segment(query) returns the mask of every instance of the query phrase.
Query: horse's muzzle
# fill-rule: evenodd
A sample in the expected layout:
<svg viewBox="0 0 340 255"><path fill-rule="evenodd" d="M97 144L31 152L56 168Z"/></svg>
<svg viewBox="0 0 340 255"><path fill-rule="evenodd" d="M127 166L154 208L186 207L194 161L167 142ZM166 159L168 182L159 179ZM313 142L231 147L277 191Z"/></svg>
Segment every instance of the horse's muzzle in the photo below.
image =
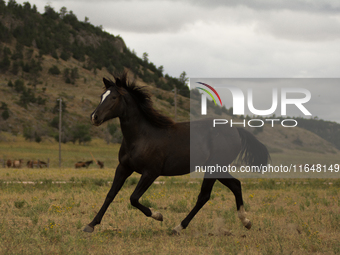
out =
<svg viewBox="0 0 340 255"><path fill-rule="evenodd" d="M92 124L96 126L100 126L101 125L103 121L98 120L98 115L94 112L91 116L91 120Z"/></svg>

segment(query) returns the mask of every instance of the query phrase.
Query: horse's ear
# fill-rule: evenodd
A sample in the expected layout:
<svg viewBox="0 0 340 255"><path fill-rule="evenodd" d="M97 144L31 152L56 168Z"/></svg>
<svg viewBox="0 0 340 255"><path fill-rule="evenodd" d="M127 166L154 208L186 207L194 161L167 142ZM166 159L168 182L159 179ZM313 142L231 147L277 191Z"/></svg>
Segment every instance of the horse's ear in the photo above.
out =
<svg viewBox="0 0 340 255"><path fill-rule="evenodd" d="M111 81L110 81L105 78L103 78L103 82L105 86L106 89L110 89L108 88L111 87L113 85Z"/></svg>
<svg viewBox="0 0 340 255"><path fill-rule="evenodd" d="M115 79L115 83L118 84L116 85L120 87L121 86L121 82L120 78L116 77Z"/></svg>

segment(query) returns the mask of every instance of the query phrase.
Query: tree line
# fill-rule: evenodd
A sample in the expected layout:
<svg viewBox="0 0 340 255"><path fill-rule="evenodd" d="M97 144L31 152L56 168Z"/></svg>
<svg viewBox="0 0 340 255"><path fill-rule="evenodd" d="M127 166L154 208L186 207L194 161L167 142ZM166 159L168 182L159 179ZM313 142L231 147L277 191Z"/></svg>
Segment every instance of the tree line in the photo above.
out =
<svg viewBox="0 0 340 255"><path fill-rule="evenodd" d="M77 60L83 63L83 67L94 72L98 69L106 68L108 72L112 74L122 72L124 68L128 68L137 76L147 83L153 83L159 88L170 91L177 87L179 94L188 97L190 93L185 80L169 76L163 74L163 66L156 67L153 63L149 61L147 52L143 54L143 58L139 58L136 53L125 46L123 39L119 36L114 36L104 31L101 26L94 26L89 22L89 18L85 17L85 21L79 21L75 14L63 6L58 13L49 5L45 6L45 11L42 15L37 12L37 7L26 2L22 5L18 4L15 0L9 0L6 6L5 0L0 0L0 21L6 16L10 16L19 21L16 26L10 29L1 22L0 23L0 42L11 43L15 38L16 44L16 52L12 53L4 48L0 58L0 72L12 71L15 74L20 67L31 72L34 80L39 76L39 68L32 63L23 63L23 47L25 46L30 48L34 47L39 50L39 57L46 55L50 55L56 59L60 58L66 61L72 57ZM94 40L85 40L90 37Z"/></svg>

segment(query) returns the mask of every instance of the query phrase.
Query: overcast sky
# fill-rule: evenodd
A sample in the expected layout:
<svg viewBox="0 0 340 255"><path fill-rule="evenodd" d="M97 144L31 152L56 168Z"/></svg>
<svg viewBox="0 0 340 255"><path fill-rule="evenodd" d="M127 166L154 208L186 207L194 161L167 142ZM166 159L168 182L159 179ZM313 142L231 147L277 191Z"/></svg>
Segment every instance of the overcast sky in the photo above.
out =
<svg viewBox="0 0 340 255"><path fill-rule="evenodd" d="M31 0L30 3L36 5L39 12L44 12L44 6L49 4L57 11L64 6L82 20L87 16L92 24L96 26L102 25L103 29L114 35L120 35L130 49L135 51L140 58L145 51L149 54L149 60L157 66L164 65L164 72L174 77L178 77L182 71L186 71L188 77L217 77L221 78L240 77L299 77L317 78L339 77L340 67L340 0L334 0L224 0L202 1L192 0L182 1L170 0L160 1L138 0L133 1L97 0L55 0L51 1ZM321 116L327 120L329 116ZM25 2L21 0L17 3ZM340 117L336 120L340 122Z"/></svg>

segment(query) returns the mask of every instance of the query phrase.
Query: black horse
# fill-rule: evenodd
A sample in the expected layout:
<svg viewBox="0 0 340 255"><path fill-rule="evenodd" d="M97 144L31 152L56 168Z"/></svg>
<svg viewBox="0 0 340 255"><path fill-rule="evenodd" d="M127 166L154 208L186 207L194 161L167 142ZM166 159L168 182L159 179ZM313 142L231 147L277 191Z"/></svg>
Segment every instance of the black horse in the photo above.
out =
<svg viewBox="0 0 340 255"><path fill-rule="evenodd" d="M112 186L101 208L92 221L84 228L84 232L93 232L96 225L100 223L108 207L119 191L128 177L134 172L141 174L140 180L130 198L131 205L137 208L147 216L162 222L163 218L161 213L152 211L139 202L140 198L155 180L158 176L169 176L182 175L190 173L190 131L192 125L197 126L197 133L207 132L208 122L204 121L175 123L169 118L161 114L154 109L149 94L142 88L127 82L127 74L125 73L120 77L115 77L115 82L108 80L104 78L105 90L101 97L101 101L91 116L92 124L98 126L108 120L119 117L123 138L119 154L119 160ZM268 152L265 146L246 130L237 128L223 128L217 137L211 136L207 138L198 139L194 147L199 148L195 154L202 164L208 162L218 162L228 166L238 155L249 165L266 165L269 158ZM251 229L251 222L246 217L244 208L240 181L229 175L228 178L204 178L199 196L196 204L186 218L172 231L178 235L181 230L186 228L192 219L209 199L214 184L217 179L231 190L235 196L238 216L247 229Z"/></svg>

